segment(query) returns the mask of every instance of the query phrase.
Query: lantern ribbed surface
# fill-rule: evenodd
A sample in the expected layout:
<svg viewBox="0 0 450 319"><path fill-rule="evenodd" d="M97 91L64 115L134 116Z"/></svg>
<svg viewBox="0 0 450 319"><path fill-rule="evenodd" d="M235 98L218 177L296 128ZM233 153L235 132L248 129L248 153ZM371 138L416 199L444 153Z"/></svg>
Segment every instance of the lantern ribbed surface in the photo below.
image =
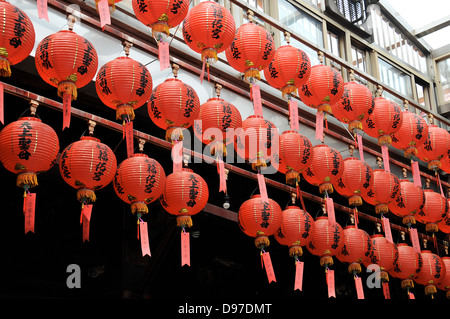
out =
<svg viewBox="0 0 450 319"><path fill-rule="evenodd" d="M397 196L400 191L400 185L399 180L396 176L389 172L387 172L383 169L374 169L373 172L373 183L372 187L363 192L362 191L362 196L365 201L370 204L375 206L376 213L388 213L388 204L395 200Z"/></svg>
<svg viewBox="0 0 450 319"><path fill-rule="evenodd" d="M194 128L194 132L198 139L202 141L205 144L209 144L214 141L219 141L226 145L234 142L235 130L242 127L242 118L238 109L232 104L218 97L216 98L210 98L200 106L200 110L198 118L201 122L201 127L198 126L196 121Z"/></svg>
<svg viewBox="0 0 450 319"><path fill-rule="evenodd" d="M264 76L268 83L273 87L282 91L283 98L285 98L286 94L297 93L297 89L307 81L311 73L311 64L308 55L303 51L290 45L284 45L276 49L273 59L270 63L264 70Z"/></svg>
<svg viewBox="0 0 450 319"><path fill-rule="evenodd" d="M343 159L340 153L334 149L324 144L313 146L313 159L311 164L307 169L302 172L302 174L306 181L312 185L319 187L320 194L326 191L329 193L333 193L333 186L342 176L344 168Z"/></svg>
<svg viewBox="0 0 450 319"><path fill-rule="evenodd" d="M183 23L182 31L185 42L191 49L198 53L202 53L202 62L204 58L213 59L207 61L212 62L217 60L217 54L227 49L232 44L236 29L235 23L232 15L228 9L221 5L213 1L204 1L193 7L188 13Z"/></svg>
<svg viewBox="0 0 450 319"><path fill-rule="evenodd" d="M22 187L26 185L32 187L37 185L37 178L36 174L49 170L55 162L59 151L59 140L55 131L48 125L44 123L39 119L34 117L23 117L5 126L0 133L0 160L7 170L18 175L17 180L17 186Z"/></svg>
<svg viewBox="0 0 450 319"><path fill-rule="evenodd" d="M310 76L306 83L299 88L299 96L303 103L304 103L310 107L327 113L332 114L331 106L340 100L344 91L344 82L340 73L340 72L333 68L322 64L312 66Z"/></svg>
<svg viewBox="0 0 450 319"><path fill-rule="evenodd" d="M428 168L435 170L441 167L440 160L450 148L450 134L444 129L437 126L431 123L428 127L428 136L424 143L418 148L417 157L422 160L428 163Z"/></svg>
<svg viewBox="0 0 450 319"><path fill-rule="evenodd" d="M446 234L450 234L450 218L449 214L440 221L437 224L440 231Z"/></svg>
<svg viewBox="0 0 450 319"><path fill-rule="evenodd" d="M412 182L406 179L401 179L403 180L399 180L400 186L400 190L395 200L389 203L388 207L391 212L396 215L403 218L403 224L415 224L415 214L421 211L425 200L425 196L423 191L421 187L416 185Z"/></svg>
<svg viewBox="0 0 450 319"><path fill-rule="evenodd" d="M235 146L236 151L239 156L249 161L254 169L261 166L265 166L270 159L274 156L278 156L276 144L279 142L279 136L278 131L274 124L260 115L251 115L242 122L242 129L239 134L237 134Z"/></svg>
<svg viewBox="0 0 450 319"><path fill-rule="evenodd" d="M310 214L296 206L288 206L282 212L282 221L281 226L278 231L274 235L275 239L281 244L289 247L289 252L291 256L301 256L303 252L301 247L307 245L312 239L314 232L314 221Z"/></svg>
<svg viewBox="0 0 450 319"><path fill-rule="evenodd" d="M441 170L449 174L450 174L450 147L445 153L441 159L440 160L441 166Z"/></svg>
<svg viewBox="0 0 450 319"><path fill-rule="evenodd" d="M449 205L447 199L440 194L430 189L423 190L424 194L424 199L423 209L416 214L416 220L421 223L425 224L427 231L432 232L438 232L438 223L448 216L449 209Z"/></svg>
<svg viewBox="0 0 450 319"><path fill-rule="evenodd" d="M374 106L374 98L372 93L366 86L353 81L344 83L344 90L341 98L337 103L331 104L332 112L333 116L341 122L348 124L348 128L351 133L355 133L358 130L363 130L362 121L368 117L372 113Z"/></svg>
<svg viewBox="0 0 450 319"><path fill-rule="evenodd" d="M367 119L362 122L364 132L370 136L378 139L378 145L391 145L392 141L391 135L397 133L400 129L403 120L401 108L395 103L382 97L376 97L374 100L375 105L373 111Z"/></svg>
<svg viewBox="0 0 450 319"><path fill-rule="evenodd" d="M116 118L121 120L123 115L128 115L132 121L134 118L134 110L142 106L151 97L153 86L151 74L145 66L139 62L128 57L120 57L108 62L101 67L97 74L95 84L97 93L102 102L109 107L116 110Z"/></svg>
<svg viewBox="0 0 450 319"><path fill-rule="evenodd" d="M336 258L340 261L348 264L348 271L351 273L361 273L361 268L360 264L368 259L370 255L372 247L372 243L369 235L363 230L354 226L355 225L348 225L350 226L345 226L343 230L344 234L344 243L341 250L337 253Z"/></svg>
<svg viewBox="0 0 450 319"><path fill-rule="evenodd" d="M321 257L320 262L320 266L333 265L333 257L341 251L344 244L344 231L342 227L336 222L330 224L327 216L320 216L315 219L314 226L314 231L312 239L308 245L306 245L308 251L314 255Z"/></svg>
<svg viewBox="0 0 450 319"><path fill-rule="evenodd" d="M447 299L450 299L450 257L448 256L442 256L441 259L443 263L445 270L445 275L441 277L439 282L438 284L438 288L446 292L446 295Z"/></svg>
<svg viewBox="0 0 450 319"><path fill-rule="evenodd" d="M97 53L93 45L85 38L70 30L62 30L44 38L37 46L35 57L35 63L38 73L45 82L53 86L58 88L58 95L62 97L63 93L71 94L74 101L77 97L77 88L81 88L91 82L97 72L98 64L98 58Z"/></svg>
<svg viewBox="0 0 450 319"><path fill-rule="evenodd" d="M200 111L200 102L197 94L193 88L189 85L176 78L172 78L166 80L154 88L150 98L147 104L149 116L154 124L161 128L166 130L166 139L170 140L172 133L171 129L176 128L188 128L193 125L195 119L197 119Z"/></svg>
<svg viewBox="0 0 450 319"><path fill-rule="evenodd" d="M225 50L226 58L231 67L240 72L244 73L244 78L247 82L249 78L260 79L260 72L269 65L273 58L275 53L275 46L273 38L270 33L263 28L251 22L241 25L236 31L234 38L230 46Z"/></svg>
<svg viewBox="0 0 450 319"><path fill-rule="evenodd" d="M421 146L426 140L428 136L428 126L425 120L418 115L409 111L402 111L402 123L399 130L396 133L392 134L392 145L396 148L404 151L405 157L409 158L417 155L417 148Z"/></svg>
<svg viewBox="0 0 450 319"><path fill-rule="evenodd" d="M255 245L258 247L267 247L270 243L267 237L275 234L281 226L282 220L282 211L278 203L269 198L269 202L267 203L262 200L260 195L253 195L250 199L246 200L240 207L238 213L239 227L245 234L251 237L255 237Z"/></svg>
<svg viewBox="0 0 450 319"><path fill-rule="evenodd" d="M382 274L382 280L388 280L387 274L392 268L396 267L397 262L398 258L398 251L397 246L393 243L389 241L381 234L375 234L370 236L372 243L372 249L369 258L363 262L366 267L371 264L376 264L380 267Z"/></svg>
<svg viewBox="0 0 450 319"><path fill-rule="evenodd" d="M420 253L415 252L413 247L405 243L397 243L398 257L397 263L389 272L389 274L394 277L402 280L401 283L402 288L410 288L414 287L413 280L415 276L419 273L423 265L423 261Z"/></svg>
<svg viewBox="0 0 450 319"><path fill-rule="evenodd" d="M189 9L189 0L132 0L132 5L134 13L139 21L152 29L152 34L155 35L155 32L162 32L169 35L169 29L179 25L183 21L187 14Z"/></svg>
<svg viewBox="0 0 450 319"><path fill-rule="evenodd" d="M335 190L341 195L349 199L349 205L354 206L359 206L363 204L361 194L371 187L372 187L373 183L373 172L369 165L354 157L344 158L343 167L343 173L340 179L337 180L333 185Z"/></svg>
<svg viewBox="0 0 450 319"><path fill-rule="evenodd" d="M118 197L128 204L132 204L132 212L145 213L148 211L146 205L155 201L159 198L163 191L165 186L166 176L163 168L160 163L144 154L140 153L136 153L119 164L113 182L114 189Z"/></svg>
<svg viewBox="0 0 450 319"><path fill-rule="evenodd" d="M207 203L209 198L209 193L208 186L204 179L198 174L187 168L183 168L182 172L174 172L168 175L166 179L165 187L161 196L160 201L164 209L169 213L177 217L177 225L179 226L192 227L192 216L201 212Z"/></svg>
<svg viewBox="0 0 450 319"><path fill-rule="evenodd" d="M419 284L424 286L425 294L429 295L433 294L437 292L437 287L439 283L446 275L446 269L442 259L437 255L428 250L425 249L420 252L423 262L422 268L414 278L414 281Z"/></svg>
<svg viewBox="0 0 450 319"><path fill-rule="evenodd" d="M117 167L116 157L110 147L103 143L97 138L90 136L84 136L79 140L72 143L63 150L61 154L59 166L60 173L65 182L73 188L78 189L77 198L82 202L94 202L96 198L94 191L98 190L105 187L113 180Z"/></svg>
<svg viewBox="0 0 450 319"><path fill-rule="evenodd" d="M300 174L311 165L313 157L313 147L311 141L306 137L293 130L282 132L279 139L279 158L278 171L286 175L286 182L291 185L295 185L300 179Z"/></svg>
<svg viewBox="0 0 450 319"><path fill-rule="evenodd" d="M6 77L11 75L11 71L10 66L18 63L26 59L30 54L35 43L35 31L31 19L21 10L17 7L3 0L0 0L0 16L1 18L0 27L2 31L2 35L0 38L0 76Z"/></svg>

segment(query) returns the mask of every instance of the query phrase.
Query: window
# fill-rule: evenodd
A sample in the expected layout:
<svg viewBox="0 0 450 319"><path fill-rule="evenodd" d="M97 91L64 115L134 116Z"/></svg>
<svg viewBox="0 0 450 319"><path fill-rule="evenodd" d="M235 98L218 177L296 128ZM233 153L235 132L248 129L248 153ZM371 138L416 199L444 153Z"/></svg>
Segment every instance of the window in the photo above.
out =
<svg viewBox="0 0 450 319"><path fill-rule="evenodd" d="M285 0L278 1L279 21L284 25L296 33L320 47L323 47L323 43L322 22L296 7ZM291 38L291 45L300 49L307 53L311 61L312 66L319 63L316 51L296 40ZM281 38L284 38L281 30Z"/></svg>
<svg viewBox="0 0 450 319"><path fill-rule="evenodd" d="M352 62L353 66L364 72L367 72L366 57L365 52L362 50L352 45L351 50L352 58Z"/></svg>
<svg viewBox="0 0 450 319"><path fill-rule="evenodd" d="M380 79L383 83L407 97L413 98L412 86L411 81L411 76L398 69L382 59L378 58L379 69L380 73Z"/></svg>
<svg viewBox="0 0 450 319"><path fill-rule="evenodd" d="M265 4L265 0L246 0L247 4L248 3L251 10L259 12L264 13L267 6ZM264 26L264 21L259 18L259 17L255 15L254 14L253 19L258 25ZM248 22L247 13L245 10L243 13L243 22L244 24Z"/></svg>
<svg viewBox="0 0 450 319"><path fill-rule="evenodd" d="M339 36L329 31L328 32L328 41L329 51L335 55L336 56L340 57L339 40Z"/></svg>
<svg viewBox="0 0 450 319"><path fill-rule="evenodd" d="M442 102L445 103L450 102L450 57L448 58L447 58L437 62L438 71L440 86L440 97Z"/></svg>

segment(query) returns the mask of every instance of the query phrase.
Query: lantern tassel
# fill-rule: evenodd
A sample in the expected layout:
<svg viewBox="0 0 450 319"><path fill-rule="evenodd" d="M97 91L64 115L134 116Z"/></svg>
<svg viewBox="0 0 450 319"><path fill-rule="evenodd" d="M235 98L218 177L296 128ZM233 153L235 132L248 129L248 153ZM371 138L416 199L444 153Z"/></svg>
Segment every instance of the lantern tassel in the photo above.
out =
<svg viewBox="0 0 450 319"><path fill-rule="evenodd" d="M34 187L38 185L37 176L34 172L22 172L24 173L19 173L17 177L16 184L17 186L22 188L23 187L26 185L30 188Z"/></svg>
<svg viewBox="0 0 450 319"><path fill-rule="evenodd" d="M349 273L353 274L357 274L361 273L361 265L359 263L355 262L353 263L351 263L348 267L348 269Z"/></svg>
<svg viewBox="0 0 450 319"><path fill-rule="evenodd" d="M179 141L183 140L183 135L182 128L178 127L169 127L166 131L165 140L173 143L174 140Z"/></svg>
<svg viewBox="0 0 450 319"><path fill-rule="evenodd" d="M382 146L387 145L391 145L392 141L392 139L390 135L382 135L378 137L378 145Z"/></svg>
<svg viewBox="0 0 450 319"><path fill-rule="evenodd" d="M354 195L349 197L349 205L354 206L361 206L363 204L361 196L357 195Z"/></svg>
<svg viewBox="0 0 450 319"><path fill-rule="evenodd" d="M7 53L5 48L0 48L0 76L3 77L10 77L11 75L11 70L9 61L7 59L8 53Z"/></svg>
<svg viewBox="0 0 450 319"><path fill-rule="evenodd" d="M256 78L254 79L260 80L260 73L258 69L254 68L250 68L246 70L245 69L244 76L244 80L247 82L249 82L249 78Z"/></svg>
<svg viewBox="0 0 450 319"><path fill-rule="evenodd" d="M363 127L361 121L357 120L356 120L349 122L348 127L349 131L353 133L356 129L357 130L363 131Z"/></svg>
<svg viewBox="0 0 450 319"><path fill-rule="evenodd" d="M329 193L333 193L334 189L333 191L333 185L330 183L324 183L319 185L319 190L322 195L325 191Z"/></svg>
<svg viewBox="0 0 450 319"><path fill-rule="evenodd" d="M148 212L148 206L143 202L135 202L131 203L131 208L132 214L136 214L137 213L140 217L140 215L147 214Z"/></svg>
<svg viewBox="0 0 450 319"><path fill-rule="evenodd" d="M182 216L177 216L176 221L177 219L177 225L178 227L187 228L185 227L189 228L193 226L193 222L191 216L185 215L180 215Z"/></svg>
<svg viewBox="0 0 450 319"><path fill-rule="evenodd" d="M300 241L296 242L290 247L289 248L289 256L292 257L299 257L303 255L303 251L301 246L300 245Z"/></svg>
<svg viewBox="0 0 450 319"><path fill-rule="evenodd" d="M130 104L121 104L123 105L119 105L116 110L116 118L117 120L122 119L125 117L129 118L129 120L133 121L135 118L135 114L133 106Z"/></svg>
<svg viewBox="0 0 450 319"><path fill-rule="evenodd" d="M389 211L388 206L386 204L382 203L375 206L375 212L378 214L388 213Z"/></svg>
<svg viewBox="0 0 450 319"><path fill-rule="evenodd" d="M264 249L264 248L269 246L270 245L270 241L268 237L263 233L265 232L258 231L254 242L256 247L259 249Z"/></svg>
<svg viewBox="0 0 450 319"><path fill-rule="evenodd" d="M293 170L289 170L286 174L286 183L290 185L296 185L298 180L300 179L300 175L297 171Z"/></svg>
<svg viewBox="0 0 450 319"><path fill-rule="evenodd" d="M58 83L58 90L57 92L59 97L63 97L64 93L71 95L72 100L76 100L77 98L77 89L76 84L72 81L68 80L66 81L62 81Z"/></svg>
<svg viewBox="0 0 450 319"><path fill-rule="evenodd" d="M77 199L81 202L91 203L96 201L96 196L94 191L88 189L82 188L77 191Z"/></svg>

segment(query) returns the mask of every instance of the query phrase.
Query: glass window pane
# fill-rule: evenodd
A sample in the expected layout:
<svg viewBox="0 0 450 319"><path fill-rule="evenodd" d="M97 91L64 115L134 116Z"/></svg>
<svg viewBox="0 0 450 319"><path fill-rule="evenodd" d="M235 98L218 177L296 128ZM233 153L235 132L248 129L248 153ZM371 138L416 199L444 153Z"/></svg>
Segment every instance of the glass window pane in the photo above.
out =
<svg viewBox="0 0 450 319"><path fill-rule="evenodd" d="M441 96L444 102L449 102L450 100L450 58L449 58L442 60L437 63L439 72L440 79L439 79L441 83L442 96Z"/></svg>
<svg viewBox="0 0 450 319"><path fill-rule="evenodd" d="M404 95L411 98L413 97L412 90L411 79L410 75L407 74L396 68L390 64L379 58L378 58L381 81L384 83Z"/></svg>

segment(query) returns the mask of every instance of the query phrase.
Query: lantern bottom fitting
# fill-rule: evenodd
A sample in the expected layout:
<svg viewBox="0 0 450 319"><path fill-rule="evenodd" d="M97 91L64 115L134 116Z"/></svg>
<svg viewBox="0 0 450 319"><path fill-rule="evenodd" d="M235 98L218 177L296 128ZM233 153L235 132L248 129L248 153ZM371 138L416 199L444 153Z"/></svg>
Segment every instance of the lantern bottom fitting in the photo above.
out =
<svg viewBox="0 0 450 319"><path fill-rule="evenodd" d="M349 131L353 134L357 132L358 131L363 131L363 127L361 121L359 120L354 120L350 122L349 121L348 127Z"/></svg>
<svg viewBox="0 0 450 319"><path fill-rule="evenodd" d="M415 146L411 145L404 149L404 157L407 158L411 158L413 156L417 156L418 152L417 148Z"/></svg>
<svg viewBox="0 0 450 319"><path fill-rule="evenodd" d="M147 214L148 212L148 206L143 202L134 202L132 203L131 204L131 208L132 214L137 214L135 213L142 214Z"/></svg>
<svg viewBox="0 0 450 319"><path fill-rule="evenodd" d="M210 143L211 155L213 156L217 156L215 155L222 157L222 158L227 155L227 151L226 146L223 142L215 141L214 141Z"/></svg>
<svg viewBox="0 0 450 319"><path fill-rule="evenodd" d="M438 232L438 225L435 223L427 223L425 226L427 232L431 232L433 233Z"/></svg>
<svg viewBox="0 0 450 319"><path fill-rule="evenodd" d="M378 145L382 146L386 146L391 145L392 141L392 139L390 135L386 134L384 135L382 135L378 136Z"/></svg>
<svg viewBox="0 0 450 319"><path fill-rule="evenodd" d="M382 269L381 268L380 274L380 278L381 282L389 282L389 276L388 272Z"/></svg>
<svg viewBox="0 0 450 319"><path fill-rule="evenodd" d="M408 225L412 224L416 224L416 220L414 216L412 215L406 215L408 216L403 216L402 222L404 223L402 224Z"/></svg>
<svg viewBox="0 0 450 319"><path fill-rule="evenodd" d="M206 62L209 64L213 64L217 62L218 61L217 50L213 48L206 48L202 50L201 55L201 59L203 62L206 58Z"/></svg>
<svg viewBox="0 0 450 319"><path fill-rule="evenodd" d="M331 106L329 103L324 103L322 104L321 104L317 106L317 110L320 112L324 112L330 115L332 115L333 114Z"/></svg>
<svg viewBox="0 0 450 319"><path fill-rule="evenodd" d="M11 71L10 64L7 58L2 52L4 50L7 56L6 49L4 48L0 48L0 76L3 77L10 77L11 75Z"/></svg>
<svg viewBox="0 0 450 319"><path fill-rule="evenodd" d="M185 227L189 228L193 226L193 222L191 216L185 215L181 215L183 216L177 216L176 221L177 219L177 226L180 227Z"/></svg>
<svg viewBox="0 0 450 319"><path fill-rule="evenodd" d="M74 100L78 99L77 98L77 88L75 82L71 80L62 80L64 81L60 81L57 85L58 90L57 92L59 97L63 98L63 95L67 94L71 95L71 99Z"/></svg>
<svg viewBox="0 0 450 319"><path fill-rule="evenodd" d="M256 160L250 161L252 162L251 165L253 170L257 171L263 168L267 167L267 165L266 161L262 158L258 157Z"/></svg>
<svg viewBox="0 0 450 319"><path fill-rule="evenodd" d="M249 68L244 71L244 81L248 83L252 83L251 79L261 80L260 79L260 71L256 68L252 68L254 67L250 68Z"/></svg>
<svg viewBox="0 0 450 319"><path fill-rule="evenodd" d="M361 206L363 203L361 196L357 195L353 195L349 197L349 205L354 206Z"/></svg>
<svg viewBox="0 0 450 319"><path fill-rule="evenodd" d="M183 128L177 127L170 127L168 128L167 128L165 137L166 141L168 141L172 143L175 141L179 141L183 140Z"/></svg>
<svg viewBox="0 0 450 319"><path fill-rule="evenodd" d="M254 241L255 245L258 249L264 249L264 248L269 246L270 245L270 241L268 237L264 235L259 235L261 236L256 237Z"/></svg>
<svg viewBox="0 0 450 319"><path fill-rule="evenodd" d="M326 190L329 194L334 192L333 186L331 182L325 182L327 183L323 183L319 185L319 190L321 194L325 192Z"/></svg>
<svg viewBox="0 0 450 319"><path fill-rule="evenodd" d="M297 95L298 94L297 91L298 90L296 86L292 84L288 84L281 89L283 99L287 99L286 95L289 94L293 93Z"/></svg>
<svg viewBox="0 0 450 319"><path fill-rule="evenodd" d="M379 204L378 203L375 207L375 211L377 214L388 213L389 211L387 204L383 203Z"/></svg>
<svg viewBox="0 0 450 319"><path fill-rule="evenodd" d="M414 283L412 279L405 279L401 281L401 288L405 289L410 288L414 288Z"/></svg>
<svg viewBox="0 0 450 319"><path fill-rule="evenodd" d="M132 121L135 119L135 115L134 108L131 104L123 104L116 107L116 118L117 120L122 119L124 120L126 116L129 120Z"/></svg>
<svg viewBox="0 0 450 319"><path fill-rule="evenodd" d="M428 169L432 170L436 170L435 171L441 168L441 163L439 159L433 159L435 160L430 160L428 163Z"/></svg>
<svg viewBox="0 0 450 319"><path fill-rule="evenodd" d="M303 251L301 246L299 245L294 245L290 247L289 248L289 256L292 257L297 256L299 257L303 255Z"/></svg>
<svg viewBox="0 0 450 319"><path fill-rule="evenodd" d="M327 266L332 266L334 264L333 257L330 255L325 255L320 258L320 265L322 266L329 267Z"/></svg>
<svg viewBox="0 0 450 319"><path fill-rule="evenodd" d="M351 263L348 267L348 272L351 274L357 274L361 273L361 267L360 263L356 262Z"/></svg>
<svg viewBox="0 0 450 319"><path fill-rule="evenodd" d="M295 186L297 182L298 183L300 179L300 173L294 170L291 170L286 173L286 183L290 185Z"/></svg>
<svg viewBox="0 0 450 319"><path fill-rule="evenodd" d="M77 199L82 203L92 203L96 201L96 196L94 191L89 189L83 188L77 190Z"/></svg>
<svg viewBox="0 0 450 319"><path fill-rule="evenodd" d="M435 285L433 284L428 284L430 285L426 285L424 289L425 291L425 295L431 295L437 293L437 290Z"/></svg>
<svg viewBox="0 0 450 319"><path fill-rule="evenodd" d="M22 172L17 175L16 185L19 187L26 187L30 188L34 187L38 185L37 177L36 173L32 172Z"/></svg>
<svg viewBox="0 0 450 319"><path fill-rule="evenodd" d="M168 24L164 21L159 21L155 23L150 25L150 26L152 30L152 36L158 38L158 34L164 34L168 36L170 35L170 28Z"/></svg>

